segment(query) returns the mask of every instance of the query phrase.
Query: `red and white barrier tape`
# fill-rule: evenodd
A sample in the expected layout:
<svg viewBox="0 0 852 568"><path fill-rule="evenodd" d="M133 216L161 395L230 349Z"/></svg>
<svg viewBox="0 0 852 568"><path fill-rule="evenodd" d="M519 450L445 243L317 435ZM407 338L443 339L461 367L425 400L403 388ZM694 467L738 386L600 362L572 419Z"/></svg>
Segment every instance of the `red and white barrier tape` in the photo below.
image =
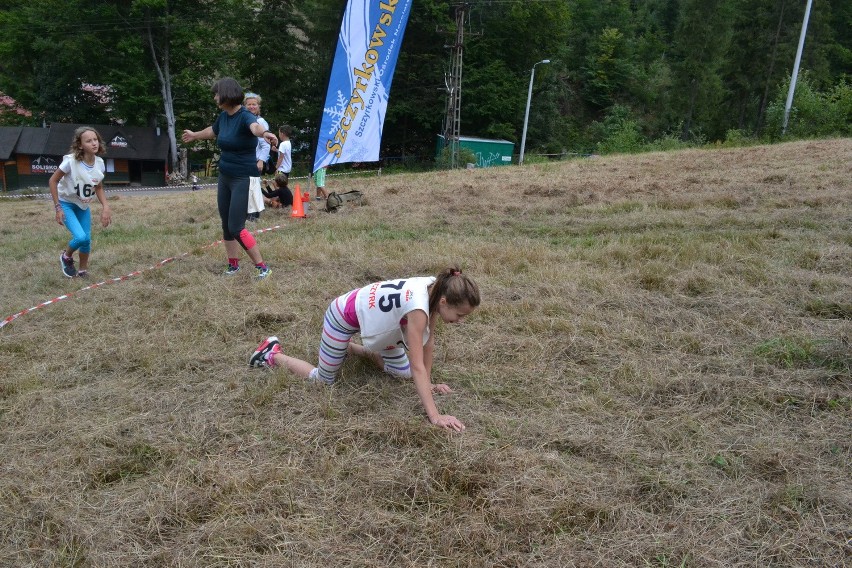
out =
<svg viewBox="0 0 852 568"><path fill-rule="evenodd" d="M133 192L160 191L175 191L173 192L196 190L206 188L216 188L218 184L193 184L175 185L114 188L107 186L104 190L106 194ZM31 198L38 199L47 199L51 197L51 193L8 194L0 191L0 198L17 199ZM326 174L331 177L357 175L376 172L378 176L381 175L381 169L375 170L336 173L334 174ZM309 180L311 176L300 176L288 178L291 180Z"/></svg>
<svg viewBox="0 0 852 568"><path fill-rule="evenodd" d="M188 256L191 253L185 252L175 257L167 258L145 269L141 269L130 273L126 275L113 278L86 286L75 292L61 295L32 307L9 316L0 321L0 329L22 316L56 303L74 297L75 295L85 291L124 281L141 274L146 271L157 269L175 260ZM259 234L283 228L280 224L275 226L253 231L253 234ZM210 244L201 247L201 251L218 245L224 241L219 240Z"/></svg>

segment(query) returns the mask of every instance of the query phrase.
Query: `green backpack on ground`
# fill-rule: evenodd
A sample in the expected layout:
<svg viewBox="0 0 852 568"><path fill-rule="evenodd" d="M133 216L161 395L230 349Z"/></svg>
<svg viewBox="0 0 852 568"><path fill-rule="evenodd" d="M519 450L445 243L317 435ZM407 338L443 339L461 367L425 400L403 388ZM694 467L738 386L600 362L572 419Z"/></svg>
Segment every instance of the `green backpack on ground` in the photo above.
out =
<svg viewBox="0 0 852 568"><path fill-rule="evenodd" d="M328 196L326 202L326 211L331 212L335 212L345 204L348 203L353 203L359 205L363 204L362 203L363 192L357 190L353 190L348 192L342 193L331 192Z"/></svg>

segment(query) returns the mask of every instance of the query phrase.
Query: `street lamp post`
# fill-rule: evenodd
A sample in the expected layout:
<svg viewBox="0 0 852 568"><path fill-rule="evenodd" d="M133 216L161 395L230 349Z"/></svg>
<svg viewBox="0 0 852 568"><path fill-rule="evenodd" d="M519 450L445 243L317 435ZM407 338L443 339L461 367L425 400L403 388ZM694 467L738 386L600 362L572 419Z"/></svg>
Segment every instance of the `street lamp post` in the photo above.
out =
<svg viewBox="0 0 852 568"><path fill-rule="evenodd" d="M534 76L535 74L535 66L539 64L550 64L550 59L544 59L534 64L531 70L531 75L526 106L521 145L519 159L519 166L523 163L528 123L529 112L531 100Z"/></svg>

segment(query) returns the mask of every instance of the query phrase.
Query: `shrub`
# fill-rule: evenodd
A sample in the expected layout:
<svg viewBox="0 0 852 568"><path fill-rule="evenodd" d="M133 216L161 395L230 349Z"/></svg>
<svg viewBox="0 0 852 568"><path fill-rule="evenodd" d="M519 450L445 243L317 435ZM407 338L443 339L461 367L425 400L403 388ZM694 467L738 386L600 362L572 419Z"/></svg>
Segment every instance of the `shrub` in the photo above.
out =
<svg viewBox="0 0 852 568"><path fill-rule="evenodd" d="M665 135L658 139L648 143L646 148L651 151L667 151L684 149L695 146L692 143L683 141L679 136L670 133Z"/></svg>
<svg viewBox="0 0 852 568"><path fill-rule="evenodd" d="M525 153L524 158L524 164L537 164L550 162L550 160L547 156L539 154L531 154Z"/></svg>
<svg viewBox="0 0 852 568"><path fill-rule="evenodd" d="M758 140L741 129L729 129L726 133L724 142L721 145L728 148L737 147L744 147L753 145L758 143Z"/></svg>
<svg viewBox="0 0 852 568"><path fill-rule="evenodd" d="M843 78L839 83L826 92L817 91L806 71L802 72L796 85L796 89L788 120L786 136L796 138L809 138L831 136L852 136L852 86ZM773 140L781 136L789 83L789 78L779 89L774 100L767 109L767 131Z"/></svg>
<svg viewBox="0 0 852 568"><path fill-rule="evenodd" d="M641 134L638 122L633 118L631 110L627 106L617 104L612 107L602 123L594 125L594 129L600 131L601 139L597 144L597 151L602 154L613 153L626 153L637 152L643 149L644 140Z"/></svg>
<svg viewBox="0 0 852 568"><path fill-rule="evenodd" d="M456 168L465 168L468 163L478 164L478 157L471 149L459 146L456 158L455 165ZM450 169L452 164L451 165L450 147L446 146L435 160L435 165L436 169Z"/></svg>

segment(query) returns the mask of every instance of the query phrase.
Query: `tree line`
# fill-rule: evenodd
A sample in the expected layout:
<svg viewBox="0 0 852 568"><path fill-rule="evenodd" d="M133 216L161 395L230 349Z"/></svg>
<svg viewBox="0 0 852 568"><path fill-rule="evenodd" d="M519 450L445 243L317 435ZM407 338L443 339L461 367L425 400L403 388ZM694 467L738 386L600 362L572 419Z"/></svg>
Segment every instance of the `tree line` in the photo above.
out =
<svg viewBox="0 0 852 568"><path fill-rule="evenodd" d="M635 150L655 144L660 147L730 140L777 138L806 3L802 0L478 0L466 1L414 0L394 79L384 131L382 156L415 161L431 158L445 116L446 84L458 8L465 7L461 111L461 135L506 139L519 145L532 66L545 58L551 62L536 67L526 147L526 153L582 153ZM292 124L304 161L312 151L345 0L127 0L88 2L81 0L6 0L0 19L0 90L32 113L0 113L2 123L39 125L45 122L108 123L164 127L174 141L177 131L209 124L217 112L209 89L215 78L230 75L263 97L263 114L272 125ZM852 135L852 1L814 0L789 135Z"/></svg>

